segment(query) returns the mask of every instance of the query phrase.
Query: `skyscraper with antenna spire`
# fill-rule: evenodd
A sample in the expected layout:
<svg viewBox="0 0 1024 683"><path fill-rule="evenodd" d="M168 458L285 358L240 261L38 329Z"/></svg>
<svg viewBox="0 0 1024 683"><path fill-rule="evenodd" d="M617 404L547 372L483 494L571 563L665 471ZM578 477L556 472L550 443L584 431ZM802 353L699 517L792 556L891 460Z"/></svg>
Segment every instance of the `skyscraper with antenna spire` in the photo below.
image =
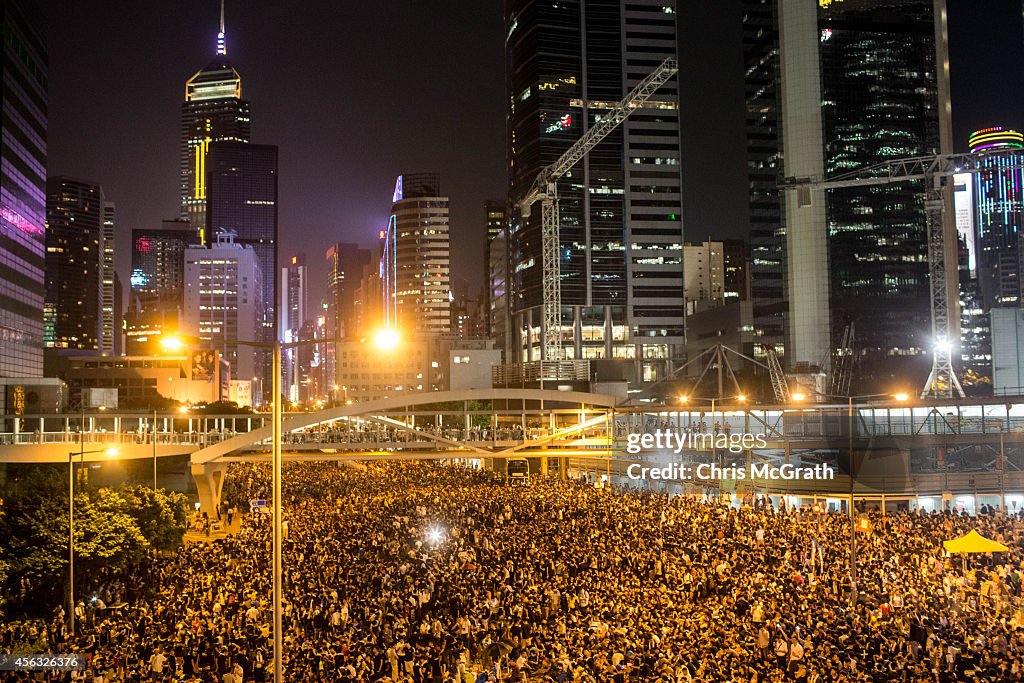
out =
<svg viewBox="0 0 1024 683"><path fill-rule="evenodd" d="M205 243L209 236L205 235L207 198L207 176L206 159L210 143L218 141L250 142L250 103L242 97L241 77L227 58L224 4L221 0L219 31L217 35L214 58L186 82L181 121L180 171L181 215L197 233L198 239Z"/></svg>

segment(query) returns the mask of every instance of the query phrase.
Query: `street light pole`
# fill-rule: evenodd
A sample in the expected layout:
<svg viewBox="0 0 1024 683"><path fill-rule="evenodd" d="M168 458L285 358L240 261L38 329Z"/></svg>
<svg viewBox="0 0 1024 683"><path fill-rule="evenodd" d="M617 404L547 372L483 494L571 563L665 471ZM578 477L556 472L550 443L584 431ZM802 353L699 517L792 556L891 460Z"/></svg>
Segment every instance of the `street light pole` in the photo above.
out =
<svg viewBox="0 0 1024 683"><path fill-rule="evenodd" d="M74 508L73 502L74 490L74 465L73 461L74 451L69 452L68 463L69 461L69 589L68 596L69 610L68 614L69 622L69 635L74 637L74 606L74 516L73 512Z"/></svg>
<svg viewBox="0 0 1024 683"><path fill-rule="evenodd" d="M272 498L272 559L273 645L274 683L283 683L283 614L282 557L283 553L282 526L283 497L282 492L282 462L281 443L282 421L281 391L282 377L282 349L290 349L310 345L340 342L342 338L331 338L283 343L277 338L272 343L238 340L233 343L251 348L272 350ZM377 345L389 344L394 347L398 340L397 331L387 330L387 336L378 335ZM181 339L172 337L162 342L167 348L179 348L185 344ZM260 381L262 393L262 377Z"/></svg>
<svg viewBox="0 0 1024 683"><path fill-rule="evenodd" d="M850 537L850 570L851 592L851 606L856 606L857 602L856 530L856 518L854 502L854 474L855 460L853 446L853 397L848 395L848 441L849 495Z"/></svg>
<svg viewBox="0 0 1024 683"><path fill-rule="evenodd" d="M153 422L151 431L152 437L153 474L153 490L157 491L157 454L156 435L157 409L153 408Z"/></svg>
<svg viewBox="0 0 1024 683"><path fill-rule="evenodd" d="M80 455L80 460L84 467L84 455L102 452L112 456L117 454L117 448L111 448L100 451L96 450L90 451L84 451L84 433L83 431L81 447L78 452L70 451L68 456L69 468L69 535L68 539L69 555L69 612L68 616L69 622L69 635L74 636L75 620L74 583L74 464L73 459L76 454ZM84 420L84 408L83 410L83 422Z"/></svg>
<svg viewBox="0 0 1024 683"><path fill-rule="evenodd" d="M273 393L272 414L272 446L273 546L273 641L274 683L283 683L283 668L282 569L282 510L283 506L282 489L282 463L281 442L282 418L281 395L281 342L275 339L272 350L272 389Z"/></svg>

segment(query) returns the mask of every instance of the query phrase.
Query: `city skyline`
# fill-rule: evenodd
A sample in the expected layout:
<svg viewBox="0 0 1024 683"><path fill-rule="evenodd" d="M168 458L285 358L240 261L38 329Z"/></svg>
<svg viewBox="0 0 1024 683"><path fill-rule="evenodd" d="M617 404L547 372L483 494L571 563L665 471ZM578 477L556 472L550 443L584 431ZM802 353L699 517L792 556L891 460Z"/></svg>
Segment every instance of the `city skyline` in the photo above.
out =
<svg viewBox="0 0 1024 683"><path fill-rule="evenodd" d="M434 17L428 8L352 6L339 13L332 4L312 0L291 11L270 3L226 3L226 32L231 59L246 79L245 95L259 113L253 129L253 141L281 146L281 245L285 253L302 249L304 230L326 231L323 247L336 240L370 246L388 217L388 205L375 200L401 171L438 169L451 189L453 238L483 246L482 202L504 195L503 37L501 3L452 2L448 13ZM49 173L96 178L119 203L118 271L123 282L128 280L129 229L151 227L178 214L178 111L184 80L215 56L220 4L212 0L194 0L184 4L78 7L44 3L49 19L51 125ZM709 8L680 3L681 91L702 85L701 107L681 107L684 159L684 227L688 241L746 236L746 186L742 144L743 112L740 2L731 0ZM1013 112L1024 112L1024 76L1012 67L1024 57L1019 4L1014 0L992 0L985 14L968 12L966 0L949 0L955 150L965 150L968 133L990 125L1023 126ZM400 88L416 106L378 107L376 97L351 98L345 93L377 87ZM453 282L465 280L475 287L480 277L473 258L453 260ZM132 82L132 96L96 98L89 110L80 106L86 93L117 92L122 80ZM147 134L115 135L125 115ZM298 96L316 102L296 117L291 102ZM385 26L397 40L375 41L374 26ZM156 49L161 60L135 60L132 54ZM699 70L685 68L700 53L707 54ZM322 265L314 261L311 278L326 276ZM435 28L431 36L419 35L424 20ZM456 133L465 141L463 149L448 143ZM276 44L289 49L261 51L260 46ZM426 50L428 58L415 60L410 55ZM714 32L701 29L711 22L721 27ZM707 191L692 187L702 181Z"/></svg>

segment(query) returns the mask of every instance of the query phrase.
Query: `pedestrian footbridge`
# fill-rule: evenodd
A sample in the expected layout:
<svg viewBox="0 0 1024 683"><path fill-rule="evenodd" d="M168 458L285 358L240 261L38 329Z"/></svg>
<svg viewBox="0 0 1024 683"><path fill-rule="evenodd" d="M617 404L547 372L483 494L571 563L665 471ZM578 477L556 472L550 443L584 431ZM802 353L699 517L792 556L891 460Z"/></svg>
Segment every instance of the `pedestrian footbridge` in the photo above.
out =
<svg viewBox="0 0 1024 683"><path fill-rule="evenodd" d="M906 404L751 406L737 402L719 401L700 406L629 404L607 395L539 389L486 389L415 394L304 413L285 413L282 425L282 448L286 459L459 459L490 467L508 457L536 458L542 471L553 457L561 468L600 470L597 463L643 459L657 461L673 457L735 457L706 448L682 454L646 447L641 454L627 454L627 440L633 435L658 432L762 435L764 447L748 448L743 456L755 461L843 464L852 450L860 473L904 482L916 476L971 473L1015 477L1024 471L1024 402L958 401ZM189 455L203 507L218 502L228 462L270 458L272 427L269 414L209 415L181 412L163 414L115 411L29 416L0 416L0 462L67 462L71 454L86 461L103 459L106 448L117 447L117 458L156 458ZM612 463L602 468L612 475Z"/></svg>

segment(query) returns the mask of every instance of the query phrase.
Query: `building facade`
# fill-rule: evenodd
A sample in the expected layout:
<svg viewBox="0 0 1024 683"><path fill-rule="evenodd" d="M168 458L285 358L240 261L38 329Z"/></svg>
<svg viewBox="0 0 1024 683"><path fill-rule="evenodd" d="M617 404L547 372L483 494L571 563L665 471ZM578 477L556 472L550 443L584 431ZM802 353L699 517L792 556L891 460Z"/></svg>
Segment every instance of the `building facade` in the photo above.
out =
<svg viewBox="0 0 1024 683"><path fill-rule="evenodd" d="M44 311L44 341L47 348L72 349L101 351L105 292L104 279L108 272L105 262L105 208L110 210L109 219L112 228L112 205L107 203L101 186L94 182L60 176L47 179L46 206L47 227L46 234L46 297ZM111 327L112 323L112 272L110 278Z"/></svg>
<svg viewBox="0 0 1024 683"><path fill-rule="evenodd" d="M993 126L970 134L968 145L971 152L985 152L982 170L972 174L973 185L974 221L977 268L981 297L985 309L1000 307L1020 307L1023 302L1021 284L1022 255L1021 242L1024 237L1024 165L1024 135L1016 131Z"/></svg>
<svg viewBox="0 0 1024 683"><path fill-rule="evenodd" d="M193 353L213 353L226 360L230 365L232 378L243 380L259 378L262 367L262 358L255 348L238 344L239 340L254 341L251 336L258 328L265 309L262 288L264 279L260 269L260 260L252 246L238 243L230 232L219 232L209 247L191 247L186 249L184 277L185 285L183 329L186 336L200 339L199 346Z"/></svg>
<svg viewBox="0 0 1024 683"><path fill-rule="evenodd" d="M482 264L485 286L482 305L485 317L486 335L496 334L493 320L491 299L493 291L491 280L493 274L491 261L492 255L492 242L506 229L507 219L507 210L504 202L490 200L485 202L484 210L485 228L484 251ZM501 322L502 337L494 337L501 340L500 347L504 350L503 330L508 326Z"/></svg>
<svg viewBox="0 0 1024 683"><path fill-rule="evenodd" d="M307 323L308 291L308 270L304 253L291 257L281 271L281 295L279 305L279 320L278 325L283 343L299 341ZM299 390L304 378L300 368L299 359L300 351L299 347L283 350L282 380L286 396L292 401L299 401Z"/></svg>
<svg viewBox="0 0 1024 683"><path fill-rule="evenodd" d="M130 355L143 355L156 352L152 342L162 333L175 333L180 329L184 303L184 281L185 249L199 244L198 234L185 219L163 220L159 228L136 228L132 230L132 266L130 280L130 302L127 316L126 349Z"/></svg>
<svg viewBox="0 0 1024 683"><path fill-rule="evenodd" d="M356 292L359 288L364 269L371 263L371 251L353 243L334 243L325 253L328 271L328 322L332 330L329 336L339 338L357 334L355 315Z"/></svg>
<svg viewBox="0 0 1024 683"><path fill-rule="evenodd" d="M115 228L116 208L114 202L106 200L102 204L101 213L100 250L101 254L100 269L100 350L103 355L114 355L119 344L115 337L124 333L117 324L123 313L118 309L119 297L116 290L119 286L116 276L115 263Z"/></svg>
<svg viewBox="0 0 1024 683"><path fill-rule="evenodd" d="M184 100L181 110L180 179L181 215L199 235L201 244L204 240L207 223L206 213L208 192L207 161L210 144L219 141L249 142L251 125L250 114L250 103L242 97L241 79L237 71L227 59L222 11L221 26L214 59L186 81Z"/></svg>
<svg viewBox="0 0 1024 683"><path fill-rule="evenodd" d="M236 244L251 247L257 258L262 277L261 294L265 309L260 315L256 328L243 330L244 337L268 342L277 337L277 322L275 310L277 306L276 275L278 271L277 251L278 233L278 183L277 170L278 150L276 146L248 144L235 142L216 142L210 144L207 159L207 228L213 236L221 232L233 233ZM269 367L265 371L265 380L270 384Z"/></svg>
<svg viewBox="0 0 1024 683"><path fill-rule="evenodd" d="M664 377L684 338L681 169L677 81L673 78L559 181L560 225L561 348L567 358L617 358L633 366L634 380L651 381ZM507 155L510 206L515 206L534 181L540 169L558 159L603 114L667 58L677 56L675 0L571 0L555 3L532 0L513 0L506 3ZM540 360L543 282L541 243L541 211L535 209L528 218L512 214L509 236L512 339L509 362Z"/></svg>
<svg viewBox="0 0 1024 683"><path fill-rule="evenodd" d="M485 339L462 339L444 335L401 335L396 348L383 349L374 344L373 337L347 339L338 344L338 401L356 403L434 391L490 387L491 367L500 361L500 351L493 348L493 342Z"/></svg>
<svg viewBox="0 0 1024 683"><path fill-rule="evenodd" d="M698 303L706 305L720 304L724 300L725 284L725 270L723 245L721 241L710 241L702 243L685 243L684 248L684 297L688 312L694 310Z"/></svg>
<svg viewBox="0 0 1024 683"><path fill-rule="evenodd" d="M411 333L442 334L450 331L450 310L451 288L450 278L449 199L441 193L440 175L433 173L399 175L392 200L391 217L386 231L381 263L384 285L384 301L385 323Z"/></svg>
<svg viewBox="0 0 1024 683"><path fill-rule="evenodd" d="M889 159L924 156L952 151L944 0L869 0L811 3L800 0L748 1L744 3L748 120L748 158L753 194L751 248L754 285L754 321L765 342L777 343L778 321L784 321L785 357L790 368L825 369L848 324L855 324L859 359L858 381L866 388L923 382L930 366L932 348L924 190L921 182L899 182L869 187L794 190L774 209L777 197L769 187L772 176L825 179ZM947 281L956 283L956 256L947 259ZM775 284L782 263L786 273L785 295Z"/></svg>
<svg viewBox="0 0 1024 683"><path fill-rule="evenodd" d="M0 7L3 32L2 75L3 88L0 95L4 115L0 119L0 248L0 377L43 377L43 312L46 287L45 270L46 179L48 102L48 54L42 39L41 21L35 4L12 0Z"/></svg>
<svg viewBox="0 0 1024 683"><path fill-rule="evenodd" d="M745 119L749 204L752 317L759 343L770 345L780 355L784 355L788 313L788 303L786 269L786 238L780 193L777 186L782 170L781 146L783 134L780 107L779 41L777 15L778 0L742 0L742 37L744 60ZM759 346L754 353L763 353Z"/></svg>
<svg viewBox="0 0 1024 683"><path fill-rule="evenodd" d="M518 354L510 350L512 344L510 298L508 289L509 285L509 272L508 227L504 226L492 237L487 238L487 300L485 312L488 319L488 336L496 341L499 349L505 353L518 358Z"/></svg>

